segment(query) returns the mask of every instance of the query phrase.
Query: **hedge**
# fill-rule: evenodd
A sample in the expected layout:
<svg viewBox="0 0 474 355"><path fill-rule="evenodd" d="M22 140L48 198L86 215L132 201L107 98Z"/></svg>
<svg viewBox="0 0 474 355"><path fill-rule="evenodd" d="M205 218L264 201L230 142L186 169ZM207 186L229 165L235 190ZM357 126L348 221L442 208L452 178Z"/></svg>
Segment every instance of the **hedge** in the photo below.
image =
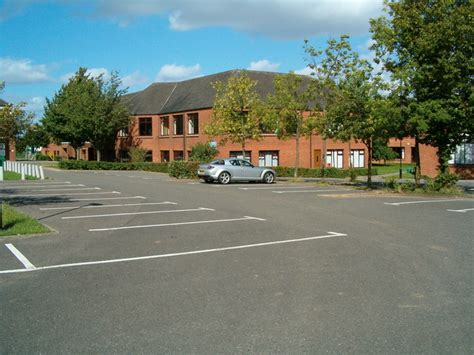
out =
<svg viewBox="0 0 474 355"><path fill-rule="evenodd" d="M197 171L200 163L191 161L173 161L169 163L168 172L171 177L179 178L193 179L197 178Z"/></svg>
<svg viewBox="0 0 474 355"><path fill-rule="evenodd" d="M59 162L59 168L63 169L74 170L141 170L146 171L168 173L168 163L155 163L147 162L133 163L117 162L95 161L73 160L64 160Z"/></svg>
<svg viewBox="0 0 474 355"><path fill-rule="evenodd" d="M321 169L299 168L298 171L298 177L319 178L325 177L328 178L345 178L349 177L354 178L357 176L364 176L368 174L368 170L364 168L342 169L332 168ZM295 168L291 167L273 167L279 177L293 177ZM372 168L372 175L377 175L377 170Z"/></svg>

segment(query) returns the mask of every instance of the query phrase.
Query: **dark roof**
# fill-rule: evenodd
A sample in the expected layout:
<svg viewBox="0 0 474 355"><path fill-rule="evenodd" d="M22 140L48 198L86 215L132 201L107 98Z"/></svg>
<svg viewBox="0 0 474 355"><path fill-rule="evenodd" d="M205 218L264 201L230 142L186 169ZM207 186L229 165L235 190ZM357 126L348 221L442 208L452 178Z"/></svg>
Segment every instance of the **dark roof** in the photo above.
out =
<svg viewBox="0 0 474 355"><path fill-rule="evenodd" d="M273 92L273 85L275 77L280 73L258 71L240 70L232 70L215 74L179 82L171 83L155 83L139 92L129 94L124 96L124 100L130 109L130 113L135 115L154 114L162 114L189 111L201 109L212 108L215 96L215 91L211 84L217 81L227 81L229 77L237 75L243 71L253 80L257 81L256 90L259 95L264 99L268 94ZM307 76L304 80L310 80Z"/></svg>
<svg viewBox="0 0 474 355"><path fill-rule="evenodd" d="M0 106L4 106L8 104L7 102L0 98Z"/></svg>

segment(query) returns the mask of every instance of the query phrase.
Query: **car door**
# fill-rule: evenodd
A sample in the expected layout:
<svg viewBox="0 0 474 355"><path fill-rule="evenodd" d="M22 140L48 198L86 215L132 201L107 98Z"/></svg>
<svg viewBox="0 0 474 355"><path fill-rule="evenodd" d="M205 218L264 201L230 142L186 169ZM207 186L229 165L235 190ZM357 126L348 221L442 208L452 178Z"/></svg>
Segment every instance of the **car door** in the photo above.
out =
<svg viewBox="0 0 474 355"><path fill-rule="evenodd" d="M250 163L244 160L240 160L240 163L242 167L242 172L243 178L250 180L256 180L260 179L260 169L255 167Z"/></svg>
<svg viewBox="0 0 474 355"><path fill-rule="evenodd" d="M229 165L225 167L229 170L229 171L231 174L233 180L241 180L242 178L242 168L240 164L240 161L236 159L232 159L228 161Z"/></svg>

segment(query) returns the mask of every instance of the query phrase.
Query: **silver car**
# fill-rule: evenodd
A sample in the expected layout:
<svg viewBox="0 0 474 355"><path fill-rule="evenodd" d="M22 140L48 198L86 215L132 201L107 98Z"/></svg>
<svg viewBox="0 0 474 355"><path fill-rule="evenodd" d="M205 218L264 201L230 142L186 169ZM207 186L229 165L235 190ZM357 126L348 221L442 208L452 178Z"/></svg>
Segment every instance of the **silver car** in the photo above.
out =
<svg viewBox="0 0 474 355"><path fill-rule="evenodd" d="M198 177L209 183L216 181L222 184L227 184L233 181L260 181L269 184L273 183L275 181L276 173L274 170L264 167L257 167L245 160L234 158L230 158L226 159L221 159L215 160L208 164L200 164L198 171Z"/></svg>

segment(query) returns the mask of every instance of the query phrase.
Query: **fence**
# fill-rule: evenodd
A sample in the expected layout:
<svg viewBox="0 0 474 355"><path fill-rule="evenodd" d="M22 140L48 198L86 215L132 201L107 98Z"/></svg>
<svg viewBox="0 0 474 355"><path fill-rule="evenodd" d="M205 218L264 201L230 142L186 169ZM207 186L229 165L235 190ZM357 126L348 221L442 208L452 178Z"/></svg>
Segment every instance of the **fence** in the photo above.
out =
<svg viewBox="0 0 474 355"><path fill-rule="evenodd" d="M21 180L25 180L26 176L29 176L44 180L45 178L43 167L35 164L30 164L21 162L13 161L5 161L3 165L4 171L11 171L17 173L21 175Z"/></svg>

